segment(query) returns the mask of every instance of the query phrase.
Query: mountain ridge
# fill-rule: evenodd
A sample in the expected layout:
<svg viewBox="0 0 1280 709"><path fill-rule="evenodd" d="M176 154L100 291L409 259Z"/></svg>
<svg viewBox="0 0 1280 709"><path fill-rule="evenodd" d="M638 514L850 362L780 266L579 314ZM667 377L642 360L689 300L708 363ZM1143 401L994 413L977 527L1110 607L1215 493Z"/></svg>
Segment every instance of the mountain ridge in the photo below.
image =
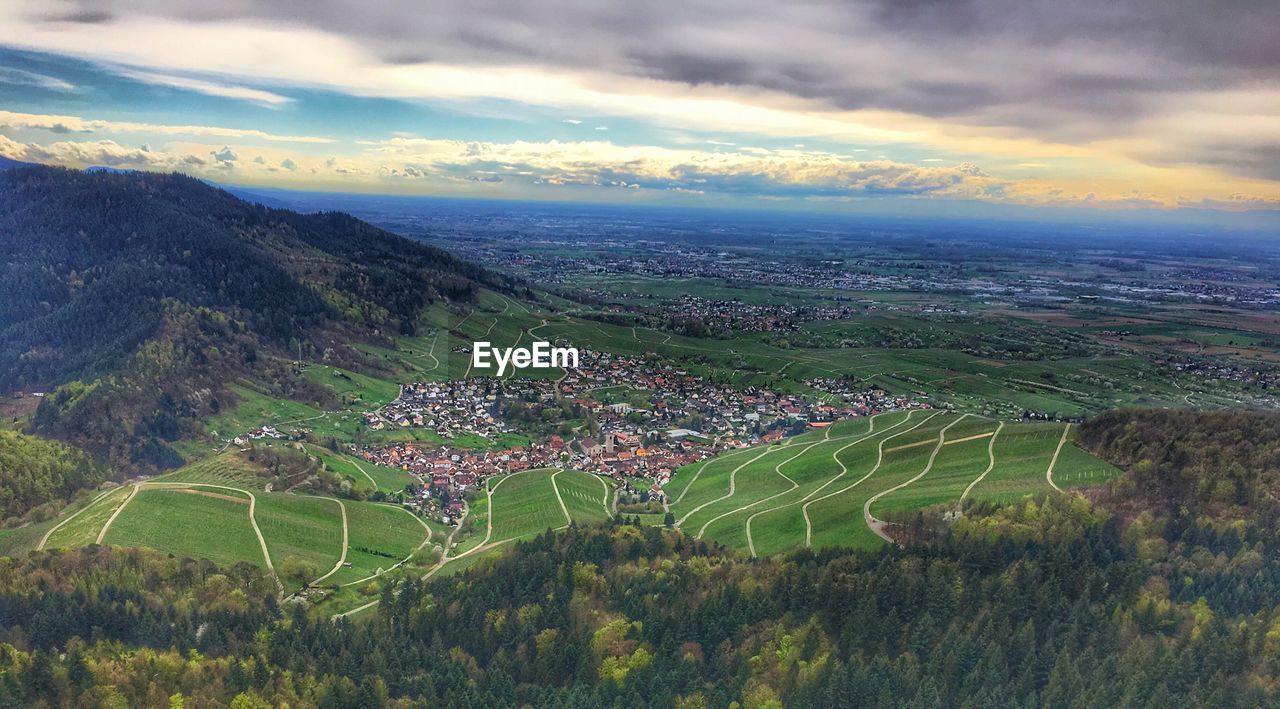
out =
<svg viewBox="0 0 1280 709"><path fill-rule="evenodd" d="M435 301L471 302L482 287L518 294L521 284L438 249L385 231L340 212L304 214L252 204L194 178L177 174L93 172L39 166L0 173L0 389L51 388L34 419L36 432L63 438L147 471L179 462L164 443L194 429L196 420L210 412L210 401L229 402L228 383L245 376L272 382L294 380L283 363L296 355L324 356L359 369L365 359L350 343L385 341L389 335L414 333L420 313Z"/></svg>

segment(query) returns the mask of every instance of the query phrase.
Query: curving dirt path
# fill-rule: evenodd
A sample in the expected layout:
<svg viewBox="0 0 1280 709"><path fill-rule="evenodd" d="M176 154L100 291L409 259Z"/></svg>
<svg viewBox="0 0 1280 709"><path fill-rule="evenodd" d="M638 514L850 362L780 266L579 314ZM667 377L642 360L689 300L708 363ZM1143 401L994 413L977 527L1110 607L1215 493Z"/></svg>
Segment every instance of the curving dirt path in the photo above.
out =
<svg viewBox="0 0 1280 709"><path fill-rule="evenodd" d="M1046 470L1046 480L1051 487L1057 492L1062 493L1063 491L1054 481L1052 475L1060 454L1066 442L1071 426L1070 422L1064 426L1062 435L1058 443L1052 458Z"/></svg>
<svg viewBox="0 0 1280 709"><path fill-rule="evenodd" d="M756 555L752 533L752 524L754 519L762 515L781 510L807 501L847 473L848 469L839 458L838 455L852 446L903 425L910 421L913 411L909 411L903 421L897 423L885 430L878 433L875 430L876 419L885 414L878 414L870 418L868 432L861 437L841 447L832 453L832 459L841 467L841 472L799 500L755 513L746 519L746 533L749 553L754 559ZM806 547L810 534L806 507L802 508L806 522Z"/></svg>
<svg viewBox="0 0 1280 709"><path fill-rule="evenodd" d="M347 554L349 541L349 531L347 513L344 503L336 498L324 497L320 499L328 499L338 504L340 510L342 523L342 543L340 556L335 565L329 572L311 582L312 585L318 584L340 570L345 562Z"/></svg>
<svg viewBox="0 0 1280 709"><path fill-rule="evenodd" d="M535 326L532 328L528 329L528 333L529 333L531 337L536 337L536 331L545 327L551 324L546 318L542 318L539 325Z"/></svg>
<svg viewBox="0 0 1280 709"><path fill-rule="evenodd" d="M450 557L447 552L453 537L461 527L462 519L458 525L446 541L446 546L439 563L423 578L424 580L435 573L448 561L460 559L492 546L489 542L493 532L493 506L492 497L503 482L515 476L533 472L546 471L546 468L538 468L506 474L500 477L496 483L489 485L493 478L486 478L486 497L487 501L486 532L485 536L478 545L456 556ZM559 498L558 488L552 482L558 498ZM497 544L511 540L500 540ZM568 516L567 510L564 511L567 518ZM564 504L561 500L562 510ZM468 506L468 516L470 511Z"/></svg>
<svg viewBox="0 0 1280 709"><path fill-rule="evenodd" d="M509 309L509 304L504 302L504 307L502 311L494 314L494 319L483 335L481 337L487 338L490 334L502 315ZM472 368L472 364L473 360L469 358L467 367L461 379L466 379L469 375Z"/></svg>
<svg viewBox="0 0 1280 709"><path fill-rule="evenodd" d="M410 561L417 552L424 546L431 541L433 534L433 530L417 515L397 505L386 504L381 506L390 507L401 511L413 517L427 532L426 536L412 552L403 559L392 566L360 579L342 584L340 586L345 587L355 585L374 579Z"/></svg>
<svg viewBox="0 0 1280 709"><path fill-rule="evenodd" d="M82 508L73 513L46 532L42 537L36 547L36 551L43 550L52 534L62 527L109 495L121 489L120 487L112 487L97 496Z"/></svg>
<svg viewBox="0 0 1280 709"><path fill-rule="evenodd" d="M572 524L573 520L564 502L556 482L556 477L565 470L561 469L553 473L551 477L551 483L558 503L566 519L567 524Z"/></svg>
<svg viewBox="0 0 1280 709"><path fill-rule="evenodd" d="M612 518L616 515L610 510L609 503L610 489L609 485L605 482L603 477L598 475L593 475L601 484L605 492L602 501L602 505L607 517Z"/></svg>
<svg viewBox="0 0 1280 709"><path fill-rule="evenodd" d="M522 311L527 315L532 315L531 311L523 304L501 293L494 293L500 298L510 305L513 305ZM503 312L506 312L505 308Z"/></svg>
<svg viewBox="0 0 1280 709"><path fill-rule="evenodd" d="M101 545L110 527L119 515L138 493L143 483L135 483L131 491L104 524L95 540L95 543Z"/></svg>
<svg viewBox="0 0 1280 709"><path fill-rule="evenodd" d="M454 537L469 514L469 509L459 521L458 525L445 540L441 557L437 564L427 571L421 579L425 581L439 571L449 559L448 550ZM331 615L331 621L336 621L340 618L352 616L378 605L381 599L377 599L347 611ZM343 585L347 586L366 581L375 577L367 577L362 580Z"/></svg>
<svg viewBox="0 0 1280 709"><path fill-rule="evenodd" d="M368 479L373 486L375 492L380 488L377 482L365 469L357 459L353 457L349 457L354 466Z"/></svg>
<svg viewBox="0 0 1280 709"><path fill-rule="evenodd" d="M988 448L989 464L985 470L966 487L959 499L961 505L973 488L978 484L993 470L995 463L994 446L1001 431L1005 425L1005 421L1000 421L995 431L990 438Z"/></svg>
<svg viewBox="0 0 1280 709"><path fill-rule="evenodd" d="M920 473L908 480L893 487L878 493L867 499L863 507L864 521L875 534L890 543L896 543L884 530L888 523L874 517L870 512L870 508L875 502L889 494L906 487L922 478L932 469L933 465L945 442L945 435L949 429L967 418L970 414L964 414L940 430L938 439L929 457L925 467Z"/></svg>
<svg viewBox="0 0 1280 709"><path fill-rule="evenodd" d="M857 438L863 434L849 434L851 435L840 436L833 438L827 438L808 444L795 444L796 438L791 438L786 440L778 446L776 448L768 445L762 446L763 450L760 454L740 465L730 472L730 488L728 493L720 497L702 504L682 516L677 522L677 526L682 525L688 518L702 509L708 506L732 497L736 494L736 475L740 470L754 462L765 455L771 452L784 449L793 446L803 448L800 452L784 463L788 462L814 446L827 442L847 440L851 438ZM747 452L757 450L759 448L750 448L735 452L734 454L741 452ZM759 502L748 505L735 511L740 511L755 506ZM758 502L768 501L786 492L774 495ZM790 478L777 471L782 476L795 484ZM694 481L691 481L688 487L686 487L685 492L692 486ZM699 473L706 467L699 468ZM702 530L705 531L705 524ZM681 498L684 496L682 492ZM775 465L775 470L778 468ZM699 536L702 536L700 531ZM731 512L726 514L733 514Z"/></svg>
<svg viewBox="0 0 1280 709"><path fill-rule="evenodd" d="M695 538L701 539L710 525L721 519L790 493L799 487L798 483L781 471L782 466L795 460L814 446L826 442L824 439L802 448L793 456L775 465L775 472L792 484L791 488L719 515L706 522L699 530Z"/></svg>
<svg viewBox="0 0 1280 709"><path fill-rule="evenodd" d="M440 361L434 353L440 334L441 329L437 328L430 348L426 353L435 363L431 368L422 370L423 373L433 371L439 368L440 364Z"/></svg>
<svg viewBox="0 0 1280 709"><path fill-rule="evenodd" d="M799 484L781 471L781 467L793 461L814 447L834 440L838 441L848 437L830 438L831 427L827 426L824 437L818 441L804 446L793 456L775 466L775 472L791 483L792 487L786 490L722 514L708 521L699 531L696 538L701 539L708 526L722 518L735 514L790 493L799 488ZM746 523L747 540L750 553L755 558L754 544L751 534L751 521L760 514L776 510L802 501L761 511L749 517ZM869 432L860 438L840 448L837 452L875 435L874 430L876 416L869 418ZM843 464L837 459L837 463Z"/></svg>
<svg viewBox="0 0 1280 709"><path fill-rule="evenodd" d="M808 508L813 504L841 494L859 485L878 471L882 464L885 450L884 445L887 441L915 430L936 416L939 412L934 412L912 427L900 432L881 439L877 447L877 460L873 467L863 477L847 486L831 493L808 501L802 507L802 514L806 525L805 548L811 547L812 527L812 522L808 514Z"/></svg>
<svg viewBox="0 0 1280 709"><path fill-rule="evenodd" d="M748 447L720 456L714 459L708 459L694 474L692 478L682 491L679 497L670 504L678 504L684 497L687 492L696 482L701 473L709 464L715 460L723 460L749 451Z"/></svg>
<svg viewBox="0 0 1280 709"><path fill-rule="evenodd" d="M766 445L761 453L751 458L735 468L730 472L728 493L720 497L702 504L687 513L679 519L677 526L679 526L692 515L705 508L711 505L729 498L736 494L736 474L745 467L750 464L774 451L773 447ZM693 486L693 481L691 481L689 486ZM706 466L704 465L699 472Z"/></svg>

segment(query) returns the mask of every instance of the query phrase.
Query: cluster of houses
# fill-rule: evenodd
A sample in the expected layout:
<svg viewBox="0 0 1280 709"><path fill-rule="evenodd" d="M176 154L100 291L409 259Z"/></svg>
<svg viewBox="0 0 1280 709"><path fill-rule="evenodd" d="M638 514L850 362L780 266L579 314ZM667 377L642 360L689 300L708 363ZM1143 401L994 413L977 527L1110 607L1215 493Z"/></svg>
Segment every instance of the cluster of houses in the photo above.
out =
<svg viewBox="0 0 1280 709"><path fill-rule="evenodd" d="M232 440L232 444L242 448L248 445L251 441L256 440L271 439L278 440L288 438L287 434L280 431L274 426L270 425L266 425L252 430L244 434L237 436Z"/></svg>
<svg viewBox="0 0 1280 709"><path fill-rule="evenodd" d="M1260 363L1245 363L1241 361L1234 362L1204 358L1176 357L1157 358L1157 363L1167 366L1176 372L1212 381L1230 381L1248 385L1257 385L1267 389L1280 389L1280 368Z"/></svg>
<svg viewBox="0 0 1280 709"><path fill-rule="evenodd" d="M365 425L374 430L386 428L428 428L444 438L451 439L468 434L491 438L511 430L495 417L495 404L500 397L512 395L502 381L490 378L473 378L438 382L424 382L405 385L399 397L379 410L364 414Z"/></svg>
<svg viewBox="0 0 1280 709"><path fill-rule="evenodd" d="M558 380L476 378L446 382L425 382L407 385L397 400L365 418L370 426L426 427L449 439L469 433L489 438L514 429L501 419L501 402L512 397L526 402L571 403L586 419L571 435L554 435L529 445L498 450L481 450L402 443L362 449L358 453L370 462L407 470L423 482L418 501L428 511L456 521L466 509L462 493L479 485L489 476L539 468L571 468L610 477L661 498L662 488L680 467L717 455L724 450L777 441L786 434L829 424L837 419L870 414L887 409L916 407L922 404L877 390L857 391L838 389L836 381L827 382L832 401L811 401L801 396L752 387L737 390L671 366L636 357L581 350L580 366Z"/></svg>

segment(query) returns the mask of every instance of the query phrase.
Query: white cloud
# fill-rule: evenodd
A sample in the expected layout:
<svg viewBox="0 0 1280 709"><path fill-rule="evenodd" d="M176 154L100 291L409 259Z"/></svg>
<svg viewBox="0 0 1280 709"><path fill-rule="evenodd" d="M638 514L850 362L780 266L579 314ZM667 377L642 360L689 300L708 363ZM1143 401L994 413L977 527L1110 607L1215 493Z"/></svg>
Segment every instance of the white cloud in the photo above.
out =
<svg viewBox="0 0 1280 709"><path fill-rule="evenodd" d="M67 92L75 91L77 87L69 82L56 77L46 75L14 68L0 67L0 83L18 85L33 86L46 89Z"/></svg>
<svg viewBox="0 0 1280 709"><path fill-rule="evenodd" d="M20 143L0 134L0 155L21 161L54 164L80 168L95 166L103 166L164 171L197 171L209 162L195 155L127 148L109 140L93 141L63 141L42 145L31 143Z"/></svg>
<svg viewBox="0 0 1280 709"><path fill-rule="evenodd" d="M277 108L292 101L291 98L267 91L231 84L220 83L188 77L164 74L121 67L116 67L115 72L128 78L154 85L190 90L208 95L246 101L271 108Z"/></svg>
<svg viewBox="0 0 1280 709"><path fill-rule="evenodd" d="M255 139L272 142L313 143L332 143L333 139L316 136L280 135L253 129L243 129L212 126L182 125L171 125L122 121L90 120L74 116L19 113L0 110L0 130L7 128L30 128L51 130L58 132L92 133L97 132L156 134L171 136L193 136L225 138Z"/></svg>
<svg viewBox="0 0 1280 709"><path fill-rule="evenodd" d="M1081 206L1102 209L1189 207L1226 210L1275 209L1280 201L1263 193L1234 193L1228 189L1209 196L1170 198L1168 191L1120 189L1088 180L1081 189L1066 189L1038 179L1016 179L990 174L974 163L927 165L850 157L828 152L687 144L679 148L616 144L607 140L487 142L400 137L320 156L282 151L281 147L229 143L173 142L156 149L129 148L110 140L64 140L43 144L19 142L0 134L0 154L19 160L82 167L94 165L189 173L219 179L232 167L243 182L368 191L415 193L483 188L511 194L511 190L598 189L695 194L733 198L846 201L886 197L973 200L1026 205ZM262 156L262 160L238 161L244 154Z"/></svg>

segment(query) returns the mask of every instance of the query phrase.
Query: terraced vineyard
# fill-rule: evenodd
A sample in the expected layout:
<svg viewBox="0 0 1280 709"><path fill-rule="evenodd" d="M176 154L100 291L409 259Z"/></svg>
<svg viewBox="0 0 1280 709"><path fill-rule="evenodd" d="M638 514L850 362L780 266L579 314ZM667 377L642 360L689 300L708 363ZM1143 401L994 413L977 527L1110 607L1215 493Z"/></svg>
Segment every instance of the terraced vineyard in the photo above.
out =
<svg viewBox="0 0 1280 709"><path fill-rule="evenodd" d="M157 478L108 490L69 511L45 531L40 547L73 547L95 543L148 547L181 556L204 557L223 564L247 562L273 570L283 595L309 584L339 589L329 608L342 613L369 607L378 587L368 583L406 563L422 548L439 550L433 564L416 568L427 575L455 573L501 551L510 542L570 525L602 522L612 518L613 482L573 470L533 470L491 478L471 497L468 520L454 531L390 505L267 491L252 465L231 451ZM685 532L761 556L799 547L877 546L889 538L884 520L910 510L974 500L1006 502L1027 495L1104 482L1118 471L1070 444L1074 428L1063 424L999 422L973 415L914 409L847 421L772 445L736 451L682 469L667 487L672 512ZM348 457L317 451L331 468L354 479L365 472ZM401 484L373 478L369 490Z"/></svg>
<svg viewBox="0 0 1280 709"><path fill-rule="evenodd" d="M340 588L365 582L401 564L434 539L442 540L444 530L395 505L265 491L263 481L239 455L227 452L159 477L105 491L88 503L64 514L46 533L38 546L45 548L77 547L94 543L151 548L179 556L205 558L223 564L250 563L270 569L277 576L282 594L295 592L306 583Z"/></svg>
<svg viewBox="0 0 1280 709"><path fill-rule="evenodd" d="M485 559L501 553L508 543L538 535L549 529L562 529L572 524L600 523L614 517L608 503L613 490L611 484L598 476L574 470L535 469L487 479L485 486L471 501L466 522L470 530L464 539L455 540L459 532L452 532L443 543L447 550L425 576L458 573ZM371 601L334 616L351 615L373 608L377 601Z"/></svg>
<svg viewBox="0 0 1280 709"><path fill-rule="evenodd" d="M571 470L540 469L525 471L488 479L482 494L472 501L469 513L476 531L450 549L433 572L452 572L465 568L478 559L512 541L537 535L549 529L561 529L572 523L581 524L604 522L614 516L608 504L613 489L612 484L595 475Z"/></svg>
<svg viewBox="0 0 1280 709"><path fill-rule="evenodd" d="M1070 444L1075 428L1067 424L999 422L974 415L915 410L847 421L773 445L738 451L680 470L667 489L679 525L690 534L722 543L753 555L765 555L797 547L874 547L889 539L884 520L904 511L946 504L960 506L964 500L1008 502L1026 495L1052 492L1073 486L1100 485L1119 471Z"/></svg>

